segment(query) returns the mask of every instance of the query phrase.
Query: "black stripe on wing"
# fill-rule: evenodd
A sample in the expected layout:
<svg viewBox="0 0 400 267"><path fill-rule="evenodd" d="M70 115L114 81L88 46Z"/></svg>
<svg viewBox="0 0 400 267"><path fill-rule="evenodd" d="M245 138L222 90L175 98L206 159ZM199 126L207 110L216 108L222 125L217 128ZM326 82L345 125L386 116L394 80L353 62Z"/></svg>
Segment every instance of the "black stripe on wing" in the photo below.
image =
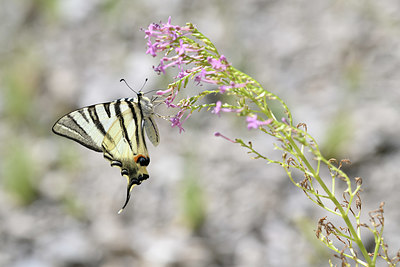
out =
<svg viewBox="0 0 400 267"><path fill-rule="evenodd" d="M108 103L104 103L103 106L105 111L106 111L108 118L111 118L110 105L111 104L109 101Z"/></svg>
<svg viewBox="0 0 400 267"><path fill-rule="evenodd" d="M96 110L96 105L91 105L93 106L89 106L87 109L92 120L96 127L103 135L103 136L106 135L106 132L103 125L100 121Z"/></svg>
<svg viewBox="0 0 400 267"><path fill-rule="evenodd" d="M67 138L73 140L86 147L93 150L98 152L102 152L102 149L95 144L93 140L88 134L78 123L72 116L68 114L64 117L63 117L58 121L56 122L52 128L52 131L56 134ZM72 135L68 134L68 131L74 132L77 136L76 138ZM56 127L62 127L59 132L56 129ZM80 140L78 136L82 138Z"/></svg>
<svg viewBox="0 0 400 267"><path fill-rule="evenodd" d="M124 138L127 142L132 150L133 150L131 141L129 137L127 129L125 124L125 120L123 115L121 112L121 107L120 109L121 101L122 100L117 100L114 106L115 113L118 118L120 125L121 128L123 132L122 133ZM131 103L129 102L125 102L129 105ZM134 114L134 109L132 113ZM137 124L134 125L137 126ZM136 126L135 128L137 128ZM135 130L136 132L136 129Z"/></svg>
<svg viewBox="0 0 400 267"><path fill-rule="evenodd" d="M86 115L86 112L85 114L84 109L80 109L79 111L78 109L79 114L83 117L81 118L85 118L84 119L88 124L90 122Z"/></svg>
<svg viewBox="0 0 400 267"><path fill-rule="evenodd" d="M138 130L139 124L136 111L134 106L131 101L127 101L127 103L132 113L132 118L133 116L134 123L136 127L135 128L135 135L136 147L139 147L139 134ZM142 116L139 117L142 118Z"/></svg>

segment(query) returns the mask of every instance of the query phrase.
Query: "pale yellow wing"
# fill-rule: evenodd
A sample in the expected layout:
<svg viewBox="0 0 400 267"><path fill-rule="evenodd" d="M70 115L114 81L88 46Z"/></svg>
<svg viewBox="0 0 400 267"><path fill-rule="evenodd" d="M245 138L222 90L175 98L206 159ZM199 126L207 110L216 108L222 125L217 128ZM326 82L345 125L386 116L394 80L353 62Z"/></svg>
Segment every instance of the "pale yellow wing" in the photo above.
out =
<svg viewBox="0 0 400 267"><path fill-rule="evenodd" d="M127 178L127 194L125 203L120 211L120 212L125 208L129 201L132 188L148 178L150 178L146 168L150 161L143 134L142 119L140 112L136 103L128 103L129 109L117 116L117 118L113 123L104 137L102 144L103 153L105 158L109 160L112 166L118 166L121 170L121 174Z"/></svg>

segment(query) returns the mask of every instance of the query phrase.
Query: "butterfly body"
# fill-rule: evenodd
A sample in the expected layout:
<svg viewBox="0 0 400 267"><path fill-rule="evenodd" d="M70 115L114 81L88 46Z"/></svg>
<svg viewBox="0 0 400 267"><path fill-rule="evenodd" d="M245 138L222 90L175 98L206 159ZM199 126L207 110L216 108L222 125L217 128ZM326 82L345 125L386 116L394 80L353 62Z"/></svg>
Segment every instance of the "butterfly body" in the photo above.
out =
<svg viewBox="0 0 400 267"><path fill-rule="evenodd" d="M151 163L144 136L144 130L154 146L159 145L159 132L153 116L154 114L152 101L148 98L143 96L142 93L138 93L138 98L125 98L106 103L93 105L79 109L68 114L59 119L52 128L53 132L57 134L73 140L83 145L92 150L103 153L104 158L110 161L111 166L115 166L121 168L121 174L127 178L128 182L126 201L120 212L124 209L129 200L131 189L149 177L146 167Z"/></svg>

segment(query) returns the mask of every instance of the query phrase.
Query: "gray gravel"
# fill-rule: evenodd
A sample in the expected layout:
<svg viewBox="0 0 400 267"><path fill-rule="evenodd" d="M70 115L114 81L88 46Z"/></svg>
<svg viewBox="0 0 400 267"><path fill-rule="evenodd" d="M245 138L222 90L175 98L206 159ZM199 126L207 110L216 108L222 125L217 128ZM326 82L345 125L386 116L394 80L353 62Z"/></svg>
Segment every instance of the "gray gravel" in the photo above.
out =
<svg viewBox="0 0 400 267"><path fill-rule="evenodd" d="M173 24L193 23L210 38L231 63L256 79L287 102L297 121L307 123L309 131L326 151L338 158L348 158L354 163L348 173L363 178L363 209L367 220L367 211L376 209L381 201L385 202L385 236L392 255L400 248L400 199L397 192L400 187L400 172L397 166L400 159L399 121L400 117L400 6L397 0L371 1L264 1L260 0L202 1L76 1L69 0L46 4L53 1L0 1L0 139L0 266L22 267L65 266L153 266L327 266L332 253L317 241L314 232L319 218L327 215L306 199L303 193L292 185L282 169L259 160L251 160L243 149L213 135L217 130L232 138L239 137L252 141L265 154L278 157L270 138L246 129L244 121L228 113L220 117L202 112L194 114L181 135L164 120L158 120L162 142L156 149L149 144L151 163L149 167L150 179L133 190L133 199L122 215L116 215L125 198L126 180L98 154L51 133L51 126L58 117L76 108L132 95L125 85L118 82L123 77L135 88L140 88L145 78L150 78L144 89L165 88L167 80L151 71L158 61L145 54L145 42L140 28L152 22L165 21L171 15ZM197 190L201 200L195 208L200 214L197 220L187 214L188 189ZM29 191L10 189L10 178L14 181L19 177L29 179L33 189ZM337 136L336 142L329 145L328 141ZM338 132L333 132L333 126L341 127ZM33 192L33 198L28 200L29 192Z"/></svg>

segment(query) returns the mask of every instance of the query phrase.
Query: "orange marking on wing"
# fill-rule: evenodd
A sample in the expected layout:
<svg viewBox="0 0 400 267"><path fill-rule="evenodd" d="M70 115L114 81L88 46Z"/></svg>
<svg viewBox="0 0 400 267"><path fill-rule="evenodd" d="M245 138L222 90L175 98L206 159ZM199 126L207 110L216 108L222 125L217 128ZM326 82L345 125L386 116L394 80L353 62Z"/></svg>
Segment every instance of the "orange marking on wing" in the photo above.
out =
<svg viewBox="0 0 400 267"><path fill-rule="evenodd" d="M134 157L134 160L137 164L139 159L140 158L142 157L147 158L142 154L138 154L138 155Z"/></svg>

